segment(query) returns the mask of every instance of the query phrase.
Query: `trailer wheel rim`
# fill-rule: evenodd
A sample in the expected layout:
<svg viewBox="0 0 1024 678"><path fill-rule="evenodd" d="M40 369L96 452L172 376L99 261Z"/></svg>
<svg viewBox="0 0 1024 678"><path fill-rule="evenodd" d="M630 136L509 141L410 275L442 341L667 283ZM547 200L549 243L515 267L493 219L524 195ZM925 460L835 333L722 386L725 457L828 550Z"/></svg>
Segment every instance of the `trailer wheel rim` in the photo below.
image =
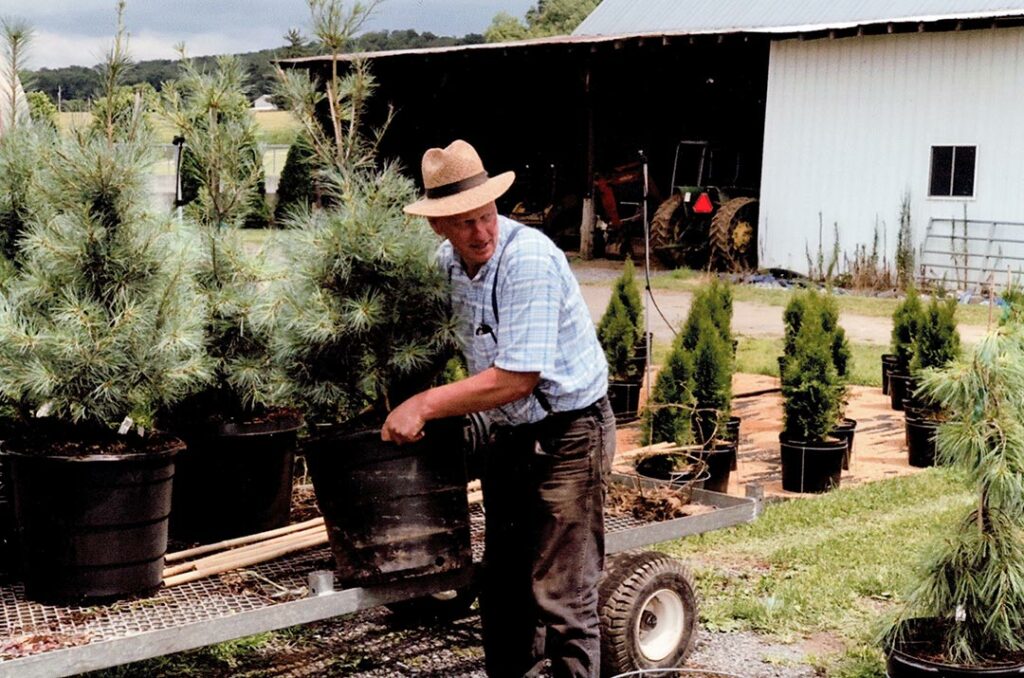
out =
<svg viewBox="0 0 1024 678"><path fill-rule="evenodd" d="M646 598L637 617L634 630L638 648L643 656L650 662L659 662L675 652L683 637L686 626L686 614L684 602L679 594L669 589L659 589Z"/></svg>

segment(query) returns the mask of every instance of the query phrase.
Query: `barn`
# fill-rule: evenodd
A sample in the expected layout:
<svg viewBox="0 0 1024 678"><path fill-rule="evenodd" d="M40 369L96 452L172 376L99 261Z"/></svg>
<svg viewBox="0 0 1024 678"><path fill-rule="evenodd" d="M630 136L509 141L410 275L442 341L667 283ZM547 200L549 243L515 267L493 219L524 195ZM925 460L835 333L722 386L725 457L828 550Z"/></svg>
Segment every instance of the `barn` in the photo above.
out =
<svg viewBox="0 0 1024 678"><path fill-rule="evenodd" d="M461 136L476 144L493 170L515 169L521 177L502 209L528 215L545 208L577 237L562 243L587 255L593 226L611 221L598 187L611 182L620 213L641 203L628 169L644 162L651 182L648 217L675 186L691 184L685 153L695 139L726 148L716 159L717 174L704 181L739 184L760 200L756 220L757 265L807 272L815 260L839 250L841 267L876 246L880 260L893 267L902 220L909 221L908 249L915 253L918 275L959 288L1002 283L1024 266L1024 159L1024 137L1014 125L1024 105L1024 7L988 0L897 0L887 3L847 0L831 3L755 3L713 0L604 0L572 35L520 42L367 54L380 87L375 104L377 120L398 111L381 150L414 169L423 150ZM289 62L323 74L330 65L327 56Z"/></svg>
<svg viewBox="0 0 1024 678"><path fill-rule="evenodd" d="M886 3L845 0L827 3L759 3L707 0L605 0L574 32L580 36L756 34L769 36L758 234L760 265L806 271L821 249L827 258L836 243L846 257L876 241L890 263L894 259L901 216L908 217L919 276L960 288L1004 283L1024 265L1024 135L1021 113L1024 108L1024 6L990 0L896 0Z"/></svg>

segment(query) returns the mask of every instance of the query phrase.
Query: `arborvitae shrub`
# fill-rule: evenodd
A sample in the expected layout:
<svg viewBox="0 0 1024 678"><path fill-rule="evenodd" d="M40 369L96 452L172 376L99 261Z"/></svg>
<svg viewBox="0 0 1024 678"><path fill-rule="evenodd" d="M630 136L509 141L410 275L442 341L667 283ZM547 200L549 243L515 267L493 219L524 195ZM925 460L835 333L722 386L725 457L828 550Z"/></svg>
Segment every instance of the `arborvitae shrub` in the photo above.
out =
<svg viewBox="0 0 1024 678"><path fill-rule="evenodd" d="M693 410L693 369L692 356L677 338L656 380L644 419L644 439L649 443L670 442L682 444L688 443L691 438L691 417Z"/></svg>
<svg viewBox="0 0 1024 678"><path fill-rule="evenodd" d="M920 297L915 287L911 285L908 289L904 301L899 304L893 314L893 326L891 336L891 352L896 355L896 373L908 374L915 350L915 339L920 327L924 310Z"/></svg>
<svg viewBox="0 0 1024 678"><path fill-rule="evenodd" d="M611 378L620 381L635 377L636 368L633 362L635 355L635 343L637 339L635 328L620 297L613 294L598 327L598 336L608 362Z"/></svg>
<svg viewBox="0 0 1024 678"><path fill-rule="evenodd" d="M693 397L698 420L704 423L716 422L715 426L703 426L707 429L714 428L720 434L724 432L724 426L730 415L731 399L732 355L731 348L725 344L717 328L708 317L698 322L700 337L693 352ZM710 430L698 431L699 437L707 438L713 431Z"/></svg>
<svg viewBox="0 0 1024 678"><path fill-rule="evenodd" d="M783 344L783 354L788 357L794 355L796 351L796 339L802 325L808 300L808 296L804 293L793 293L783 312L784 331Z"/></svg>
<svg viewBox="0 0 1024 678"><path fill-rule="evenodd" d="M819 308L815 307L806 313L796 340L795 353L787 362L782 381L783 405L783 434L789 441L817 442L826 439L839 417L843 386L833 363L829 336L822 327Z"/></svg>
<svg viewBox="0 0 1024 678"><path fill-rule="evenodd" d="M305 134L299 133L289 148L283 169L280 174L277 192L277 203L274 214L275 223L282 224L293 210L310 207L314 202L313 169L314 152Z"/></svg>
<svg viewBox="0 0 1024 678"><path fill-rule="evenodd" d="M960 356L960 337L955 323L956 300L952 298L941 300L933 296L922 316L921 322L914 339L914 355L910 367L912 373L916 373L923 369L944 367Z"/></svg>

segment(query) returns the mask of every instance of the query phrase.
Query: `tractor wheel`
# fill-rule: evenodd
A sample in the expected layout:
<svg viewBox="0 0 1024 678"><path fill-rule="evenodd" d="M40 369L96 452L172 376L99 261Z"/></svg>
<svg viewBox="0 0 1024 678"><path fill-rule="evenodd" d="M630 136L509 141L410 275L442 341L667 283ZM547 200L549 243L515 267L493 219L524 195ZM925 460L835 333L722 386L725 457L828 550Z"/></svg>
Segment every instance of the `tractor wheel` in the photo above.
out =
<svg viewBox="0 0 1024 678"><path fill-rule="evenodd" d="M599 588L599 607L601 623L601 653L602 675L609 676L645 669L674 668L682 665L694 642L697 618L697 603L691 576L682 563L664 554L653 552L634 552L620 555L610 563Z"/></svg>
<svg viewBox="0 0 1024 678"><path fill-rule="evenodd" d="M753 254L756 250L757 199L747 197L733 198L722 204L712 218L710 228L711 260L712 266L729 271L736 271L751 267L753 261Z"/></svg>
<svg viewBox="0 0 1024 678"><path fill-rule="evenodd" d="M650 248L664 264L675 267L683 265L683 254L682 249L678 247L679 240L675 215L682 204L683 196L677 193L665 200L656 210L650 224Z"/></svg>

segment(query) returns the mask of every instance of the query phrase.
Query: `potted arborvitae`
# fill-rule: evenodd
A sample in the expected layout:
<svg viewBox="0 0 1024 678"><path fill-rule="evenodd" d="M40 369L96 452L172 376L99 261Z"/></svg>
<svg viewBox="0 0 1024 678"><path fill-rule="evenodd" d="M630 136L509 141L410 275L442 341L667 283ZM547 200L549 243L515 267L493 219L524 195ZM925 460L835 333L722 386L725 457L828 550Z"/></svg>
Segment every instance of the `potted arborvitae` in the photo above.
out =
<svg viewBox="0 0 1024 678"><path fill-rule="evenodd" d="M895 309L892 317L893 325L891 336L892 353L896 356L895 363L889 375L889 392L892 409L902 411L904 406L904 400L909 393L910 366L915 350L915 338L922 321L923 305L915 286L909 286L905 298Z"/></svg>
<svg viewBox="0 0 1024 678"><path fill-rule="evenodd" d="M737 344L731 329L733 298L731 285L715 278L697 290L691 301L691 306L682 330L681 341L684 348L692 353L696 348L702 336L702 321L708 318L719 333L722 342L729 350L728 373L731 378ZM738 442L741 419L726 411L720 428L717 432L718 437L731 442ZM699 442L702 440L699 425L695 431ZM710 427L702 427L710 432ZM732 469L736 468L734 459Z"/></svg>
<svg viewBox="0 0 1024 678"><path fill-rule="evenodd" d="M1021 532L1024 517L1024 412L1020 401L1024 386L1024 352L1018 327L1002 327L986 336L967 359L958 360L944 370L926 370L920 375L921 389L950 416L937 430L937 460L961 471L975 491L976 499L928 552L902 609L885 636L889 677L945 676L999 678L1024 674L1024 539Z"/></svg>
<svg viewBox="0 0 1024 678"><path fill-rule="evenodd" d="M726 493L732 465L736 457L737 443L726 439L726 424L729 420L731 407L733 360L730 348L711 319L703 316L697 323L700 338L692 353L693 371L693 395L694 411L692 420L694 437L702 449L697 455L707 463L710 476L705 485L706 489Z"/></svg>
<svg viewBox="0 0 1024 678"><path fill-rule="evenodd" d="M636 286L632 262L627 259L622 275L615 282L607 308L598 325L597 333L609 364L609 396L613 410L617 417L624 419L632 418L636 416L647 351L646 343L640 344L643 333L639 290Z"/></svg>
<svg viewBox="0 0 1024 678"><path fill-rule="evenodd" d="M830 292L819 297L817 301L820 305L823 328L830 337L830 348L832 358L842 389L836 423L830 435L846 441L847 449L843 462L843 469L848 469L852 453L857 421L846 416L846 408L848 403L849 374L852 358L852 354L844 328L839 323L838 305L835 296Z"/></svg>
<svg viewBox="0 0 1024 678"><path fill-rule="evenodd" d="M462 437L462 420L430 421L420 441L402 446L382 441L379 429L390 409L437 379L457 346L446 274L436 267L437 237L425 220L406 215L401 208L415 199L415 186L392 166L376 169L373 145L361 136L359 121L372 85L364 62L350 62L345 76L331 75L322 94L302 72L281 73L282 91L300 117L316 153L317 178L330 206L318 211L296 210L292 215L283 253L287 272L269 308L280 325L278 352L288 374L291 394L302 406L313 433L303 448L341 579L346 585L379 583L399 576L435 573L463 567L471 562L464 462L457 451ZM349 35L338 34L336 3L313 4L314 33L333 54L332 74L339 74L338 55ZM320 103L334 113L327 130L322 129L314 116ZM353 31L358 29L361 9L357 5L342 23Z"/></svg>
<svg viewBox="0 0 1024 678"><path fill-rule="evenodd" d="M274 276L264 253L248 249L240 233L259 197L258 184L263 168L245 85L244 65L235 57L219 57L212 72L201 71L182 53L180 78L163 86L164 114L187 143L195 198L185 206L184 214L197 230L200 255L199 285L206 298L206 349L214 376L214 382L167 413L166 427L186 442L187 448L178 456L171 527L173 537L190 541L213 541L283 527L289 521L296 435L303 422L294 410L282 408L284 378L272 352L274 327L256 321L253 314L265 284Z"/></svg>
<svg viewBox="0 0 1024 678"><path fill-rule="evenodd" d="M933 465L935 460L935 433L944 416L942 409L925 391L915 386L920 374L930 368L943 368L958 357L960 352L960 338L956 326L956 299L950 298L941 300L934 296L924 311L920 325L914 339L914 354L910 367L914 387L905 400L905 421L908 450L908 460L911 466L924 467Z"/></svg>
<svg viewBox="0 0 1024 678"><path fill-rule="evenodd" d="M783 375L782 386L784 421L780 437L783 490L802 492L823 492L839 485L843 458L847 448L846 442L831 436L838 417L843 388L833 362L830 336L822 326L820 305L814 304L806 309L801 326L796 338L795 353L787 362Z"/></svg>
<svg viewBox="0 0 1024 678"><path fill-rule="evenodd" d="M139 137L141 111L138 105L125 109L110 105L128 61L121 23L103 72L106 96L94 129L73 134L46 157L46 175L40 185L50 206L44 218L32 216L22 240L23 269L0 298L0 390L8 400L23 404L18 432L4 441L3 453L10 471L26 594L32 599L62 601L122 596L154 589L162 582L174 457L182 443L152 430L153 413L181 399L209 378L203 352L203 298L194 285L194 252L167 218L147 212L148 139Z"/></svg>

